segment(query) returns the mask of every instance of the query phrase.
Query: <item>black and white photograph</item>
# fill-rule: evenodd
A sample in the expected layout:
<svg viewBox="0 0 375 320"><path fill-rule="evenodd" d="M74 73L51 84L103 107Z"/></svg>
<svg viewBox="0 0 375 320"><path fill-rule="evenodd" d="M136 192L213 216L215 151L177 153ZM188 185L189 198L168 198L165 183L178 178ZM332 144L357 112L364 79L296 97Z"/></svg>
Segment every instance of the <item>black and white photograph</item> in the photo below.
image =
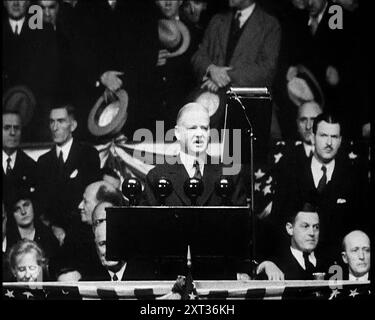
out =
<svg viewBox="0 0 375 320"><path fill-rule="evenodd" d="M356 0L2 0L2 300L141 300L134 313L136 319L148 316L155 319L199 316L238 317L241 311L235 300L344 301L369 301L371 294L371 229L373 162L370 105L374 105L372 42L365 31L370 28L371 20L365 18L367 1Z"/></svg>

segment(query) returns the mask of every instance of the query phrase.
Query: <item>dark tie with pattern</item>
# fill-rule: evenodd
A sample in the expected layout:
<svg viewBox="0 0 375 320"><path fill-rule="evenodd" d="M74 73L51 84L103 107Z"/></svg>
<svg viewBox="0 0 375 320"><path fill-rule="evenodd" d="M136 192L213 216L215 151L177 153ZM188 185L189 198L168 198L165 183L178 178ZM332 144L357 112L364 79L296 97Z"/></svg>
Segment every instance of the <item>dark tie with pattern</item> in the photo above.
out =
<svg viewBox="0 0 375 320"><path fill-rule="evenodd" d="M309 158L311 159L313 157L314 153L315 152L311 149L310 148Z"/></svg>
<svg viewBox="0 0 375 320"><path fill-rule="evenodd" d="M234 32L232 33L237 33L240 29L240 25L241 11L237 11L235 15L234 30L233 30Z"/></svg>
<svg viewBox="0 0 375 320"><path fill-rule="evenodd" d="M115 272L112 278L112 281L118 281L118 278Z"/></svg>
<svg viewBox="0 0 375 320"><path fill-rule="evenodd" d="M18 24L16 24L15 27L14 33L17 37L19 35L18 28Z"/></svg>
<svg viewBox="0 0 375 320"><path fill-rule="evenodd" d="M306 272L307 272L312 275L312 272L313 274L315 268L313 264L310 262L309 257L310 254L307 252L303 252L303 256L305 265L305 268Z"/></svg>
<svg viewBox="0 0 375 320"><path fill-rule="evenodd" d="M194 164L195 171L194 176L194 178L198 179L202 179L202 175L200 169L199 162L197 161L195 161Z"/></svg>
<svg viewBox="0 0 375 320"><path fill-rule="evenodd" d="M12 171L11 162L11 157L8 157L6 161L7 161L6 174L6 175L10 175Z"/></svg>
<svg viewBox="0 0 375 320"><path fill-rule="evenodd" d="M319 194L322 193L326 185L327 181L327 177L326 173L327 169L326 166L322 165L321 169L323 172L323 174L320 180L319 181L317 188L317 191Z"/></svg>
<svg viewBox="0 0 375 320"><path fill-rule="evenodd" d="M237 11L234 16L230 27L230 32L228 40L226 54L225 65L229 65L240 35L241 33L240 23L241 11Z"/></svg>
<svg viewBox="0 0 375 320"><path fill-rule="evenodd" d="M63 153L61 149L59 154L58 161L58 175L59 179L62 179L63 178L64 170L64 166Z"/></svg>

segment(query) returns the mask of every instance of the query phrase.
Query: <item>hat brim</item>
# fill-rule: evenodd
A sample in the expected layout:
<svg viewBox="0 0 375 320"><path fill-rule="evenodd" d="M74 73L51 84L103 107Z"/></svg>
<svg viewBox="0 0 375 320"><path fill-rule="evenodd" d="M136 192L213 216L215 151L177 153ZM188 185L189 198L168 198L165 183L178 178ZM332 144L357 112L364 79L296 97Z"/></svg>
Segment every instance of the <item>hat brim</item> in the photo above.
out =
<svg viewBox="0 0 375 320"><path fill-rule="evenodd" d="M177 50L169 53L168 57L171 58L176 57L181 55L187 51L190 45L191 39L190 33L188 29L185 24L178 20L175 21L175 22L178 29L181 34L182 39L182 43L181 44Z"/></svg>
<svg viewBox="0 0 375 320"><path fill-rule="evenodd" d="M22 121L22 125L25 126L30 122L34 114L35 104L36 106L36 100L34 95L28 87L24 86L15 86L7 90L3 96L3 111L14 111L19 113Z"/></svg>
<svg viewBox="0 0 375 320"><path fill-rule="evenodd" d="M98 99L94 106L91 110L88 117L88 128L91 133L95 136L101 136L114 135L118 133L122 128L124 126L127 119L127 111L129 98L127 92L122 89L114 93L118 100L112 101L108 104L105 103L105 93ZM113 114L115 115L106 125L100 126L99 123L100 116L103 112L110 104L113 109L114 106L118 108L118 112Z"/></svg>
<svg viewBox="0 0 375 320"><path fill-rule="evenodd" d="M312 93L313 97L312 101L314 101L318 103L321 107L323 110L325 103L325 98L323 92L319 83L314 75L308 68L303 65L297 65L296 68L297 70L296 77L303 79L307 84L309 88ZM310 100L305 101L299 97L294 94L289 88L287 85L288 89L288 95L294 104L298 106L304 103L309 101Z"/></svg>
<svg viewBox="0 0 375 320"><path fill-rule="evenodd" d="M220 90L216 93L211 92L205 89L201 89L199 88L194 91L191 95L191 100L195 102L199 102L204 95L212 95L212 103L216 105L212 107L214 108L207 107L210 114L210 128L214 128L219 129L223 127L225 110L226 102L226 95L224 90ZM206 97L210 100L211 98L208 96Z"/></svg>

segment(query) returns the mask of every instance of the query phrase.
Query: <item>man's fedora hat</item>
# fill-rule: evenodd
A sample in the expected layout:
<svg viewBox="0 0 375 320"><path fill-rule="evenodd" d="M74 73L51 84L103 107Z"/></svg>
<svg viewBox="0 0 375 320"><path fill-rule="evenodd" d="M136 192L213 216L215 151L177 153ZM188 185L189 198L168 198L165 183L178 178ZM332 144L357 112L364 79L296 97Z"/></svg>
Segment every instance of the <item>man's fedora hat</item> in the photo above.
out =
<svg viewBox="0 0 375 320"><path fill-rule="evenodd" d="M287 89L289 97L293 103L297 106L299 106L306 102L314 101L324 108L325 100L323 92L317 80L313 74L309 69L302 65L297 65L295 74L289 81L287 85Z"/></svg>
<svg viewBox="0 0 375 320"><path fill-rule="evenodd" d="M25 126L30 122L33 116L36 103L35 96L29 88L25 86L15 86L10 88L4 93L3 98L3 111L14 111L19 113L22 121L22 125Z"/></svg>
<svg viewBox="0 0 375 320"><path fill-rule="evenodd" d="M200 104L204 106L208 111L210 118L210 128L217 128L217 129L221 128L224 122L224 118L226 102L226 96L224 90L220 90L216 93L208 91L209 90L199 88L191 94L191 100Z"/></svg>
<svg viewBox="0 0 375 320"><path fill-rule="evenodd" d="M102 96L98 99L94 106L91 110L88 117L88 128L91 133L95 136L101 136L114 135L118 133L122 128L127 120L128 96L127 92L123 88L115 92L112 92L106 89Z"/></svg>
<svg viewBox="0 0 375 320"><path fill-rule="evenodd" d="M170 19L160 19L158 23L159 40L162 44L170 53L169 57L175 57L180 55L184 53L188 49L191 40L190 33L188 29L185 24L178 20Z"/></svg>

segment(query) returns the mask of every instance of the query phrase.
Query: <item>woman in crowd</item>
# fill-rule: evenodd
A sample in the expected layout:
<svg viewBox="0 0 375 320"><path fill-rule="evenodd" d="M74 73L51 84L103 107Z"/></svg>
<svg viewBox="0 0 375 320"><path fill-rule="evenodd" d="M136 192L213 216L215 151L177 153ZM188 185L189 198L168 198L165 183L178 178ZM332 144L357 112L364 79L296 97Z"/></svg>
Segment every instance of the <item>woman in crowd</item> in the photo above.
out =
<svg viewBox="0 0 375 320"><path fill-rule="evenodd" d="M48 280L47 265L47 261L44 254L43 250L39 247L37 243L30 240L24 239L19 241L10 249L8 257L9 261L10 269L14 278L14 281L21 282L40 282Z"/></svg>

